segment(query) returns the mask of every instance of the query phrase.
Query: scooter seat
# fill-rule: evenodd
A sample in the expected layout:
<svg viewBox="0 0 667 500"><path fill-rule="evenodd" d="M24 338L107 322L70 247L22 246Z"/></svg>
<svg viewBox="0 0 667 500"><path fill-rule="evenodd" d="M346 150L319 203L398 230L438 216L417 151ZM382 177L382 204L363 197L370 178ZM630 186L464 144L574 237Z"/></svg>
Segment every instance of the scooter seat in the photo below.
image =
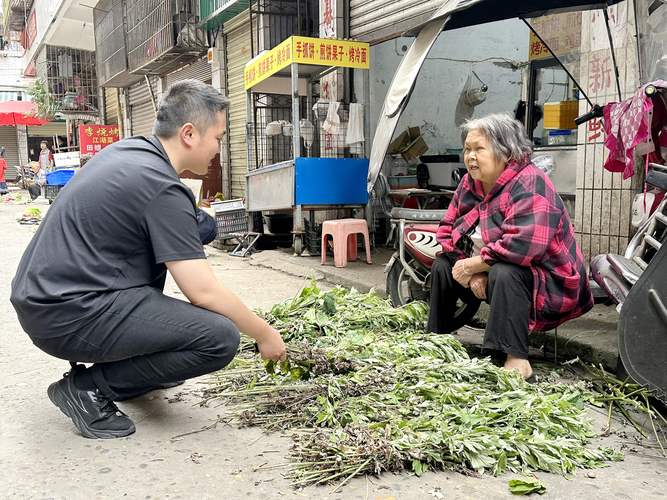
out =
<svg viewBox="0 0 667 500"><path fill-rule="evenodd" d="M651 163L646 177L646 183L664 191L667 191L667 166L658 164Z"/></svg>
<svg viewBox="0 0 667 500"><path fill-rule="evenodd" d="M391 219L402 219L423 222L439 222L444 216L447 210L428 210L394 207L391 211Z"/></svg>
<svg viewBox="0 0 667 500"><path fill-rule="evenodd" d="M590 268L591 276L596 283L603 289L608 297L618 304L622 304L629 293L632 285L622 274L617 272L612 266L607 254L602 254L594 257L590 262Z"/></svg>
<svg viewBox="0 0 667 500"><path fill-rule="evenodd" d="M637 282L642 273L642 269L635 262L620 255L612 254L607 254L607 258L613 270L621 276L629 283L633 285Z"/></svg>

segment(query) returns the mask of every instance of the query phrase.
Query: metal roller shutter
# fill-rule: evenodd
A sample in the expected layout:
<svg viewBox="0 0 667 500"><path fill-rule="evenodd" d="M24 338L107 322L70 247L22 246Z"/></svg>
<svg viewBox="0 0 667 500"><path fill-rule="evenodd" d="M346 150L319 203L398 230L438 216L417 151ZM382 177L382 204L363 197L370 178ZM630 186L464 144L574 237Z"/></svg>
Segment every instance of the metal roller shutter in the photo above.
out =
<svg viewBox="0 0 667 500"><path fill-rule="evenodd" d="M232 197L245 197L247 168L246 113L246 92L244 88L243 77L244 66L251 59L250 40L250 28L249 15L247 11L237 16L231 21L225 25L227 62L227 95L230 100L229 115L229 132L231 176L231 185Z"/></svg>
<svg viewBox="0 0 667 500"><path fill-rule="evenodd" d="M49 122L44 125L40 126L33 126L27 127L29 137L50 137L55 135L64 136L66 135L66 122Z"/></svg>
<svg viewBox="0 0 667 500"><path fill-rule="evenodd" d="M118 124L118 96L116 88L104 88L105 117L105 124Z"/></svg>
<svg viewBox="0 0 667 500"><path fill-rule="evenodd" d="M167 87L176 82L186 79L194 79L209 83L212 79L212 74L211 65L206 58L201 59L201 60L167 75L166 78L166 83Z"/></svg>
<svg viewBox="0 0 667 500"><path fill-rule="evenodd" d="M150 135L155 121L155 112L151 95L147 82L144 80L129 88L130 121L131 125L131 131L130 135ZM149 77L153 94L156 95L157 87L157 77Z"/></svg>
<svg viewBox="0 0 667 500"><path fill-rule="evenodd" d="M5 147L5 158L9 167L13 167L19 165L19 158L17 136L16 127L10 126L0 126L0 146Z"/></svg>
<svg viewBox="0 0 667 500"><path fill-rule="evenodd" d="M405 0L388 1L384 0L350 0L350 34L351 38L375 43L399 36L404 32L427 20L437 8L443 4L442 0L427 0L423 1Z"/></svg>

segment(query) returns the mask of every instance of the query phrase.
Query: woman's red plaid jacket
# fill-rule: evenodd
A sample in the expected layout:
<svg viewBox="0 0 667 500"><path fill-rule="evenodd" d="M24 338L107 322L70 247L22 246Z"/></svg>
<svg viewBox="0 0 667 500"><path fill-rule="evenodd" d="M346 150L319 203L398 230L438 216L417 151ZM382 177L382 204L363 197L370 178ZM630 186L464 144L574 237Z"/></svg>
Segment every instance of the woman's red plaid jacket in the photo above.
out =
<svg viewBox="0 0 667 500"><path fill-rule="evenodd" d="M576 242L570 218L550 179L539 169L530 163L522 165L513 162L508 164L491 191L485 197L480 181L473 181L467 174L458 187L437 232L437 239L444 251L457 260L465 257L460 241L463 236L471 234L479 222L484 245L479 254L488 265L501 261L531 268L534 278L533 309L529 323L530 330L549 330L570 319L580 316L592 308L593 301L583 257Z"/></svg>

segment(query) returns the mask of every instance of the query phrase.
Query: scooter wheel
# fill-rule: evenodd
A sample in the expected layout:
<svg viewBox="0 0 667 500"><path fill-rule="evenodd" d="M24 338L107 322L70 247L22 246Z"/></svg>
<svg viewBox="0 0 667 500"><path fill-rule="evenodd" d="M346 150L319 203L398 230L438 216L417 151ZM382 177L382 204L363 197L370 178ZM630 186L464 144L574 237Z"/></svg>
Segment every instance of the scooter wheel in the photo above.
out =
<svg viewBox="0 0 667 500"><path fill-rule="evenodd" d="M415 283L409 275L404 269L400 260L396 259L393 263L387 275L386 284L386 289L389 296L394 307L400 307L410 302L417 300L428 302L430 294L428 290L424 290L419 284Z"/></svg>

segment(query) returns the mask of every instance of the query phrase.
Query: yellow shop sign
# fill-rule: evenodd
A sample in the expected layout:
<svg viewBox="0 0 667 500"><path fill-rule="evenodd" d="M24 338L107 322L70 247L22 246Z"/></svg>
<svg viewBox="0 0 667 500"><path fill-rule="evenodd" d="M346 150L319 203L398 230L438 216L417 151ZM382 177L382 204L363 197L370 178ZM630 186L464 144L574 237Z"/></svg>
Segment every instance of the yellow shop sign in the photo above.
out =
<svg viewBox="0 0 667 500"><path fill-rule="evenodd" d="M363 69L370 69L370 48L369 43L345 40L316 38L299 36L291 36L272 49L259 55L247 63L244 69L244 84L246 90L250 88L294 63L316 65L330 67L343 67Z"/></svg>

